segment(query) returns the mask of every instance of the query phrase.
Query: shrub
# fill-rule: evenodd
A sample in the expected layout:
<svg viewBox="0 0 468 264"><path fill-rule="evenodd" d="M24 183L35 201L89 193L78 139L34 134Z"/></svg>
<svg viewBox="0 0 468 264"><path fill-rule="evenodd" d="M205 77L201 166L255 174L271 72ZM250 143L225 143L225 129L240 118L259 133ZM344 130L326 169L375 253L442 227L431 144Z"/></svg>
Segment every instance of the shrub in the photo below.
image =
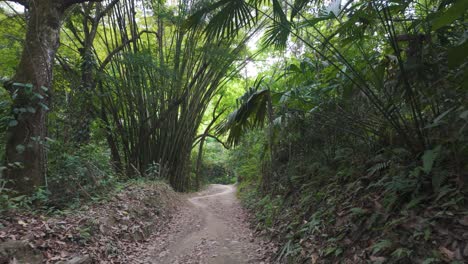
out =
<svg viewBox="0 0 468 264"><path fill-rule="evenodd" d="M93 198L107 190L114 185L117 179L110 162L110 154L107 148L98 144L89 144L80 148L75 151L64 151L64 146L57 142L52 142L50 150L49 168L49 173L47 181L50 193L49 202L56 206L62 206L71 202L76 202Z"/></svg>

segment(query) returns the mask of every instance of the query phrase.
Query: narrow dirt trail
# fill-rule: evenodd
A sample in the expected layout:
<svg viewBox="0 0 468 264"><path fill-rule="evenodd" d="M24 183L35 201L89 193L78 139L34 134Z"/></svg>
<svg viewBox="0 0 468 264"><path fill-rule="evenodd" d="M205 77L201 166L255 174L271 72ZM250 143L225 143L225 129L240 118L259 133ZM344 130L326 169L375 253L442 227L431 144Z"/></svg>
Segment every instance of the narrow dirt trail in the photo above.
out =
<svg viewBox="0 0 468 264"><path fill-rule="evenodd" d="M178 264L220 264L269 263L265 249L268 243L254 237L247 223L246 215L235 195L235 187L231 185L211 185L208 189L188 199L188 204L175 216L168 229L164 233L156 234L151 246L147 248L144 260L135 263Z"/></svg>

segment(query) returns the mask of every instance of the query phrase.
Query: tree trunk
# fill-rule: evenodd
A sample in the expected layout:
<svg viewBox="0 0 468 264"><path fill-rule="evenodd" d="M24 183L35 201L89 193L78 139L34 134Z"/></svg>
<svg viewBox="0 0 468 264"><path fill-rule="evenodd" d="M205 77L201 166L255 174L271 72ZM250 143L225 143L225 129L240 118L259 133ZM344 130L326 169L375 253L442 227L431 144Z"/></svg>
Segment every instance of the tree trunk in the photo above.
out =
<svg viewBox="0 0 468 264"><path fill-rule="evenodd" d="M117 142L113 135L111 126L107 117L107 115L104 106L104 102L102 102L102 97L101 100L101 119L105 123L106 129L106 137L108 145L111 151L111 160L114 170L119 174L123 173L123 167ZM102 84L99 84L100 89L102 92Z"/></svg>
<svg viewBox="0 0 468 264"><path fill-rule="evenodd" d="M26 37L22 56L16 73L8 87L13 98L12 111L17 122L12 121L7 134L6 161L9 166L7 173L7 178L10 182L10 186L19 193L26 194L33 192L37 187L44 186L46 182L45 178L47 169L45 143L47 132L46 123L48 107L50 100L49 94L52 81L52 71L54 58L59 45L60 22L63 12L61 6L52 0L37 1L30 5ZM17 84L31 84L31 88Z"/></svg>
<svg viewBox="0 0 468 264"><path fill-rule="evenodd" d="M73 139L74 143L81 145L88 144L91 138L91 125L93 118L93 111L94 107L92 101L93 91L95 87L93 69L94 61L94 57L92 53L92 43L87 38L84 47L80 51L82 60L81 71L81 83L77 90L73 94L73 99L72 97L74 107L69 111L73 111L71 115L73 119L72 124L74 136Z"/></svg>
<svg viewBox="0 0 468 264"><path fill-rule="evenodd" d="M200 187L201 179L201 170L203 159L203 148L205 140L205 136L202 136L201 140L200 138L198 154L196 165L196 187L195 185L196 190L199 190L201 186Z"/></svg>
<svg viewBox="0 0 468 264"><path fill-rule="evenodd" d="M81 68L81 83L73 94L72 100L73 106L71 112L72 125L74 132L74 143L78 145L88 144L91 139L91 124L95 117L96 110L93 102L93 98L96 86L96 68L97 62L93 52L94 46L93 46L101 20L120 0L114 0L104 7L99 3L95 3L91 2L83 6L82 31L84 38L79 42L83 46L79 48L80 56L82 61ZM74 26L70 27L76 37L80 35ZM90 15L94 7L95 11L93 16Z"/></svg>

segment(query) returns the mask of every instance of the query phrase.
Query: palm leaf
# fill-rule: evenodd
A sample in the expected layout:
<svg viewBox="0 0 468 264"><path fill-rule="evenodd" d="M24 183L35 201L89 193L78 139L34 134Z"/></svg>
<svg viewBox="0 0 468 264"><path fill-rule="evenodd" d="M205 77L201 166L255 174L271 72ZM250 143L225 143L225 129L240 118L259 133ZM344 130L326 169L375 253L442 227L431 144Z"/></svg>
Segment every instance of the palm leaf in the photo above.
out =
<svg viewBox="0 0 468 264"><path fill-rule="evenodd" d="M311 1L309 0L295 0L293 5L290 17L291 20L298 15L301 10Z"/></svg>
<svg viewBox="0 0 468 264"><path fill-rule="evenodd" d="M289 36L290 32L290 23L284 24L275 21L272 25L268 26L264 36L263 43L261 43L265 46L269 46L273 45L274 46L278 49L284 49L286 46L287 40Z"/></svg>
<svg viewBox="0 0 468 264"><path fill-rule="evenodd" d="M185 27L188 28L193 28L197 27L202 24L203 24L204 20L208 14L215 11L216 9L220 8L224 5L230 1L231 0L222 0L212 4L206 5L200 8L195 12L191 15L189 16L185 22Z"/></svg>
<svg viewBox="0 0 468 264"><path fill-rule="evenodd" d="M291 29L291 24L288 20L286 15L283 10L281 4L278 0L272 0L273 10L273 20L271 25L267 29L264 36L263 45L267 46L272 45L279 49L283 49L286 47L286 43L288 39Z"/></svg>
<svg viewBox="0 0 468 264"><path fill-rule="evenodd" d="M227 38L234 37L240 30L246 26L250 27L255 19L255 18L252 14L252 6L243 0L221 0L203 7L191 15L186 22L186 27L189 28L197 27L204 23L206 17L208 21L205 29L207 38Z"/></svg>
<svg viewBox="0 0 468 264"><path fill-rule="evenodd" d="M187 24L189 26L195 26L200 25L205 17L209 17L209 22L205 29L207 38L227 38L234 37L239 31L241 29L245 27L250 27L255 19L252 13L252 8L245 0L222 0L214 3L199 10L189 17Z"/></svg>
<svg viewBox="0 0 468 264"><path fill-rule="evenodd" d="M216 129L218 134L223 134L228 133L227 144L232 145L237 145L240 141L241 136L248 130L250 129L263 127L267 113L267 109L270 96L270 91L267 89L256 90L258 87L250 89L238 99L238 103L239 107L230 114L228 116L225 120L218 125Z"/></svg>

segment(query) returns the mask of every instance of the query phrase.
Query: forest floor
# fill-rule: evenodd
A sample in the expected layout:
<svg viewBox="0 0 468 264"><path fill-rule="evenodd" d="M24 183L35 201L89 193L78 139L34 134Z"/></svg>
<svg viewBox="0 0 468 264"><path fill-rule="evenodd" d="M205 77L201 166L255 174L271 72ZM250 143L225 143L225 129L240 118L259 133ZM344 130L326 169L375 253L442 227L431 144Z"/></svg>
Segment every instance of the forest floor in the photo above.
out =
<svg viewBox="0 0 468 264"><path fill-rule="evenodd" d="M187 197L188 202L174 217L168 227L161 232L154 235L154 239L148 239L154 243L149 243L137 252L134 259L134 263L181 264L214 264L271 263L270 257L275 249L274 245L260 238L254 236L253 232L248 225L248 215L241 206L235 194L235 187L231 185L210 185L206 190Z"/></svg>
<svg viewBox="0 0 468 264"><path fill-rule="evenodd" d="M190 264L271 263L270 256L274 255L275 245L255 236L249 225L249 215L241 206L235 194L236 187L229 185L210 185L203 191L193 194L182 194L174 192L166 183L137 183L128 185L107 200L84 206L77 210L67 211L54 215L49 215L39 212L13 211L0 214L0 264L21 263L35 264L48 263L73 264L113 263L146 264Z"/></svg>

